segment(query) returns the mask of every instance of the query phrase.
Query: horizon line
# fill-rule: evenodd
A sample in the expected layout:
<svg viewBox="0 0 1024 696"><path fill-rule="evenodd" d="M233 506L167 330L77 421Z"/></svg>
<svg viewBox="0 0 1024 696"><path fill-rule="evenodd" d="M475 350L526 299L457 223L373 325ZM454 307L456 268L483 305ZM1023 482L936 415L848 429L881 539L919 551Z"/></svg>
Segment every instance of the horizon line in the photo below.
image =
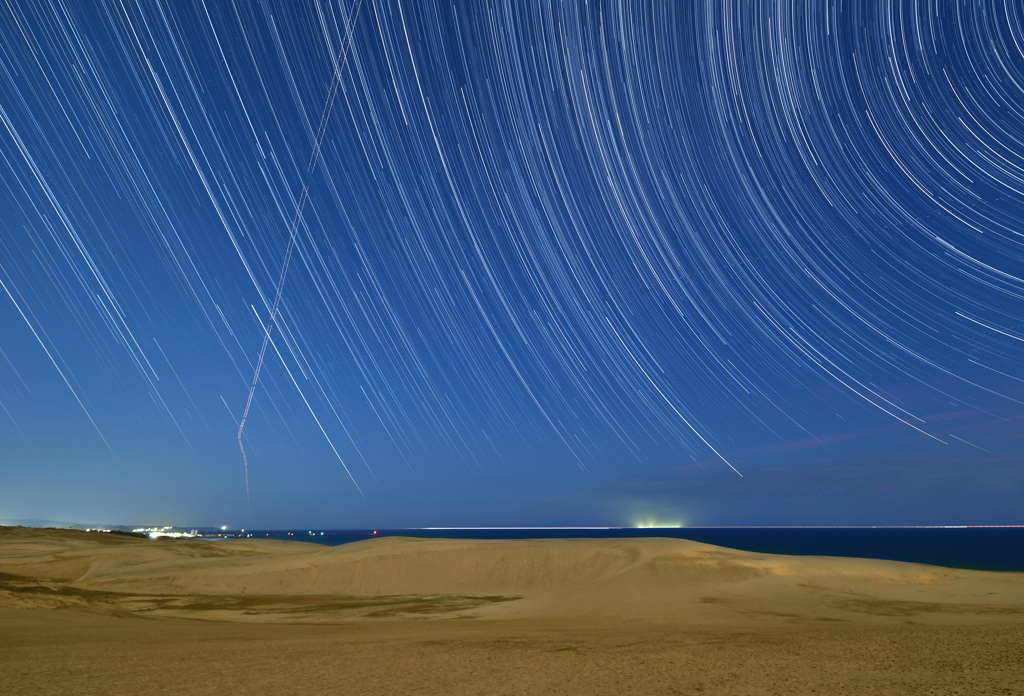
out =
<svg viewBox="0 0 1024 696"><path fill-rule="evenodd" d="M958 525L690 525L594 526L484 526L462 527L398 527L393 530L447 531L472 530L488 531L501 530L609 530L676 529L680 530L689 529L905 529L952 529L975 528L1024 528L1024 524L962 524Z"/></svg>

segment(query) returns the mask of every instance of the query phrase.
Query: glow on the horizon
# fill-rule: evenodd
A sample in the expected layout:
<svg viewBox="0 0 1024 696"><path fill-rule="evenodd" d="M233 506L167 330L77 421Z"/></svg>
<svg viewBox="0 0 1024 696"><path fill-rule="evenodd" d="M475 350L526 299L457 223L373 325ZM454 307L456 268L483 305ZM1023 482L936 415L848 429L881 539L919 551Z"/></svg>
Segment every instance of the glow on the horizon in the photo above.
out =
<svg viewBox="0 0 1024 696"><path fill-rule="evenodd" d="M685 525L681 523L664 523L656 521L643 521L635 524L632 528L639 529L679 529L684 527Z"/></svg>

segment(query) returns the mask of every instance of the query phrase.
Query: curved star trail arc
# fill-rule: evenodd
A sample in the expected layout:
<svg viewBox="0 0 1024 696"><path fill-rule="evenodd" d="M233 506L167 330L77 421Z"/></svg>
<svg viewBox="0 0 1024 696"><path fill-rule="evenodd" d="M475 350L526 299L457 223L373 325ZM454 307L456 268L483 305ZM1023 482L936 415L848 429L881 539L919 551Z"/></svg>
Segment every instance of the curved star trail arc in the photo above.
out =
<svg viewBox="0 0 1024 696"><path fill-rule="evenodd" d="M217 495L232 497L231 471L266 499L295 472L342 469L353 479L335 486L341 499L371 480L434 479L555 471L686 480L696 470L764 478L767 452L790 452L800 472L891 456L963 462L963 468L1017 467L1024 402L1024 107L1024 11L1011 2L781 3L381 2L333 3L105 2L87 6L9 2L3 9L0 102L4 234L0 238L2 444L33 469L66 455L45 445L48 417L71 423L69 436L110 476L145 451L215 474ZM235 430L245 465L223 447Z"/></svg>

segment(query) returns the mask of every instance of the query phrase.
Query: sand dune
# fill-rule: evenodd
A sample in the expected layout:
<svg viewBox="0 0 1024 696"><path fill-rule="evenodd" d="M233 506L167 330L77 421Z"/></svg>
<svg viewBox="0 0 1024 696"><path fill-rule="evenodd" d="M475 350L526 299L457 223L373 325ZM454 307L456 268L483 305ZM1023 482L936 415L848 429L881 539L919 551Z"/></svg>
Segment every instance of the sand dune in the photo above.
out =
<svg viewBox="0 0 1024 696"><path fill-rule="evenodd" d="M381 538L331 548L301 542L157 540L96 533L0 528L0 620L17 628L5 641L18 650L0 653L0 669L20 649L22 667L33 646L86 654L103 644L125 656L144 646L219 636L225 645L249 645L250 640L288 651L298 644L315 651L326 641L348 657L363 655L372 646L391 660L421 654L421 669L450 659L450 649L484 661L451 663L435 690L384 668L361 667L365 678L359 693L678 693L678 685L699 683L701 693L762 693L767 684L798 674L785 690L818 689L897 669L905 676L928 661L923 655L950 649L960 657L944 666L931 668L919 679L928 689L965 683L964 665L997 655L1016 655L997 662L980 681L974 672L969 693L1024 687L1024 573L987 573L864 559L763 555L675 539L480 541ZM601 681L560 671L568 658L554 658L547 648L564 643L590 656L571 669L605 674ZM684 654L702 655L702 670L722 675L722 690L689 674L685 679L673 660ZM802 655L829 655L850 669L829 676L805 671L799 676ZM24 693L46 693L47 661L26 669ZM279 675L254 657L246 675L266 674L250 686L265 689ZM607 680L633 672L633 687L611 688ZM507 673L516 654L531 679ZM863 650L879 640L890 647L868 659ZM527 663L562 666L544 677ZM737 655L762 666L736 670ZM645 658L656 653L669 661L655 668ZM153 686L141 664L132 674ZM168 681L168 693L182 693L179 682ZM621 662L630 653L641 663Z"/></svg>
<svg viewBox="0 0 1024 696"><path fill-rule="evenodd" d="M752 553L676 539L466 540L383 538L332 547L297 542L257 541L150 540L94 533L21 530L0 535L0 572L76 593L92 592L96 602L134 599L137 606L157 609L180 597L205 597L204 607L218 599L246 599L246 618L281 619L286 612L257 612L251 609L258 597L307 598L307 608L314 598L449 597L494 599L472 610L475 617L545 617L563 616L727 620L736 612L790 612L800 616L824 618L913 616L922 621L962 620L965 614L978 621L1024 614L1024 574L963 571L900 562L824 557L791 557ZM46 593L18 592L8 586L4 597L22 604L53 599ZM324 620L352 618L344 611L306 611L302 617Z"/></svg>

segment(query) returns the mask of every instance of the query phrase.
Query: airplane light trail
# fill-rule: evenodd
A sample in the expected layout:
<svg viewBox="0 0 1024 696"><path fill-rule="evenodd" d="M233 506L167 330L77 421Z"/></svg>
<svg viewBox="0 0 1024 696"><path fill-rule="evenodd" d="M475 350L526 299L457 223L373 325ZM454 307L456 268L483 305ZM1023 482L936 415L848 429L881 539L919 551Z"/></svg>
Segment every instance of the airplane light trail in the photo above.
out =
<svg viewBox="0 0 1024 696"><path fill-rule="evenodd" d="M309 186L307 182L302 188L291 225L288 241L274 298L270 311L270 317L265 326L264 336L257 360L249 392L239 425L237 436L238 443L243 459L247 506L251 510L248 464L243 443L243 431L252 403L272 330L277 324L279 307L303 211L308 195ZM347 61L352 34L352 26L357 21L361 0L355 0L351 14L351 24L346 24L346 31L329 92L324 107L312 154L307 167L307 175L311 176L315 170L327 125L340 82L341 74ZM342 465L358 489L358 485L342 460Z"/></svg>

